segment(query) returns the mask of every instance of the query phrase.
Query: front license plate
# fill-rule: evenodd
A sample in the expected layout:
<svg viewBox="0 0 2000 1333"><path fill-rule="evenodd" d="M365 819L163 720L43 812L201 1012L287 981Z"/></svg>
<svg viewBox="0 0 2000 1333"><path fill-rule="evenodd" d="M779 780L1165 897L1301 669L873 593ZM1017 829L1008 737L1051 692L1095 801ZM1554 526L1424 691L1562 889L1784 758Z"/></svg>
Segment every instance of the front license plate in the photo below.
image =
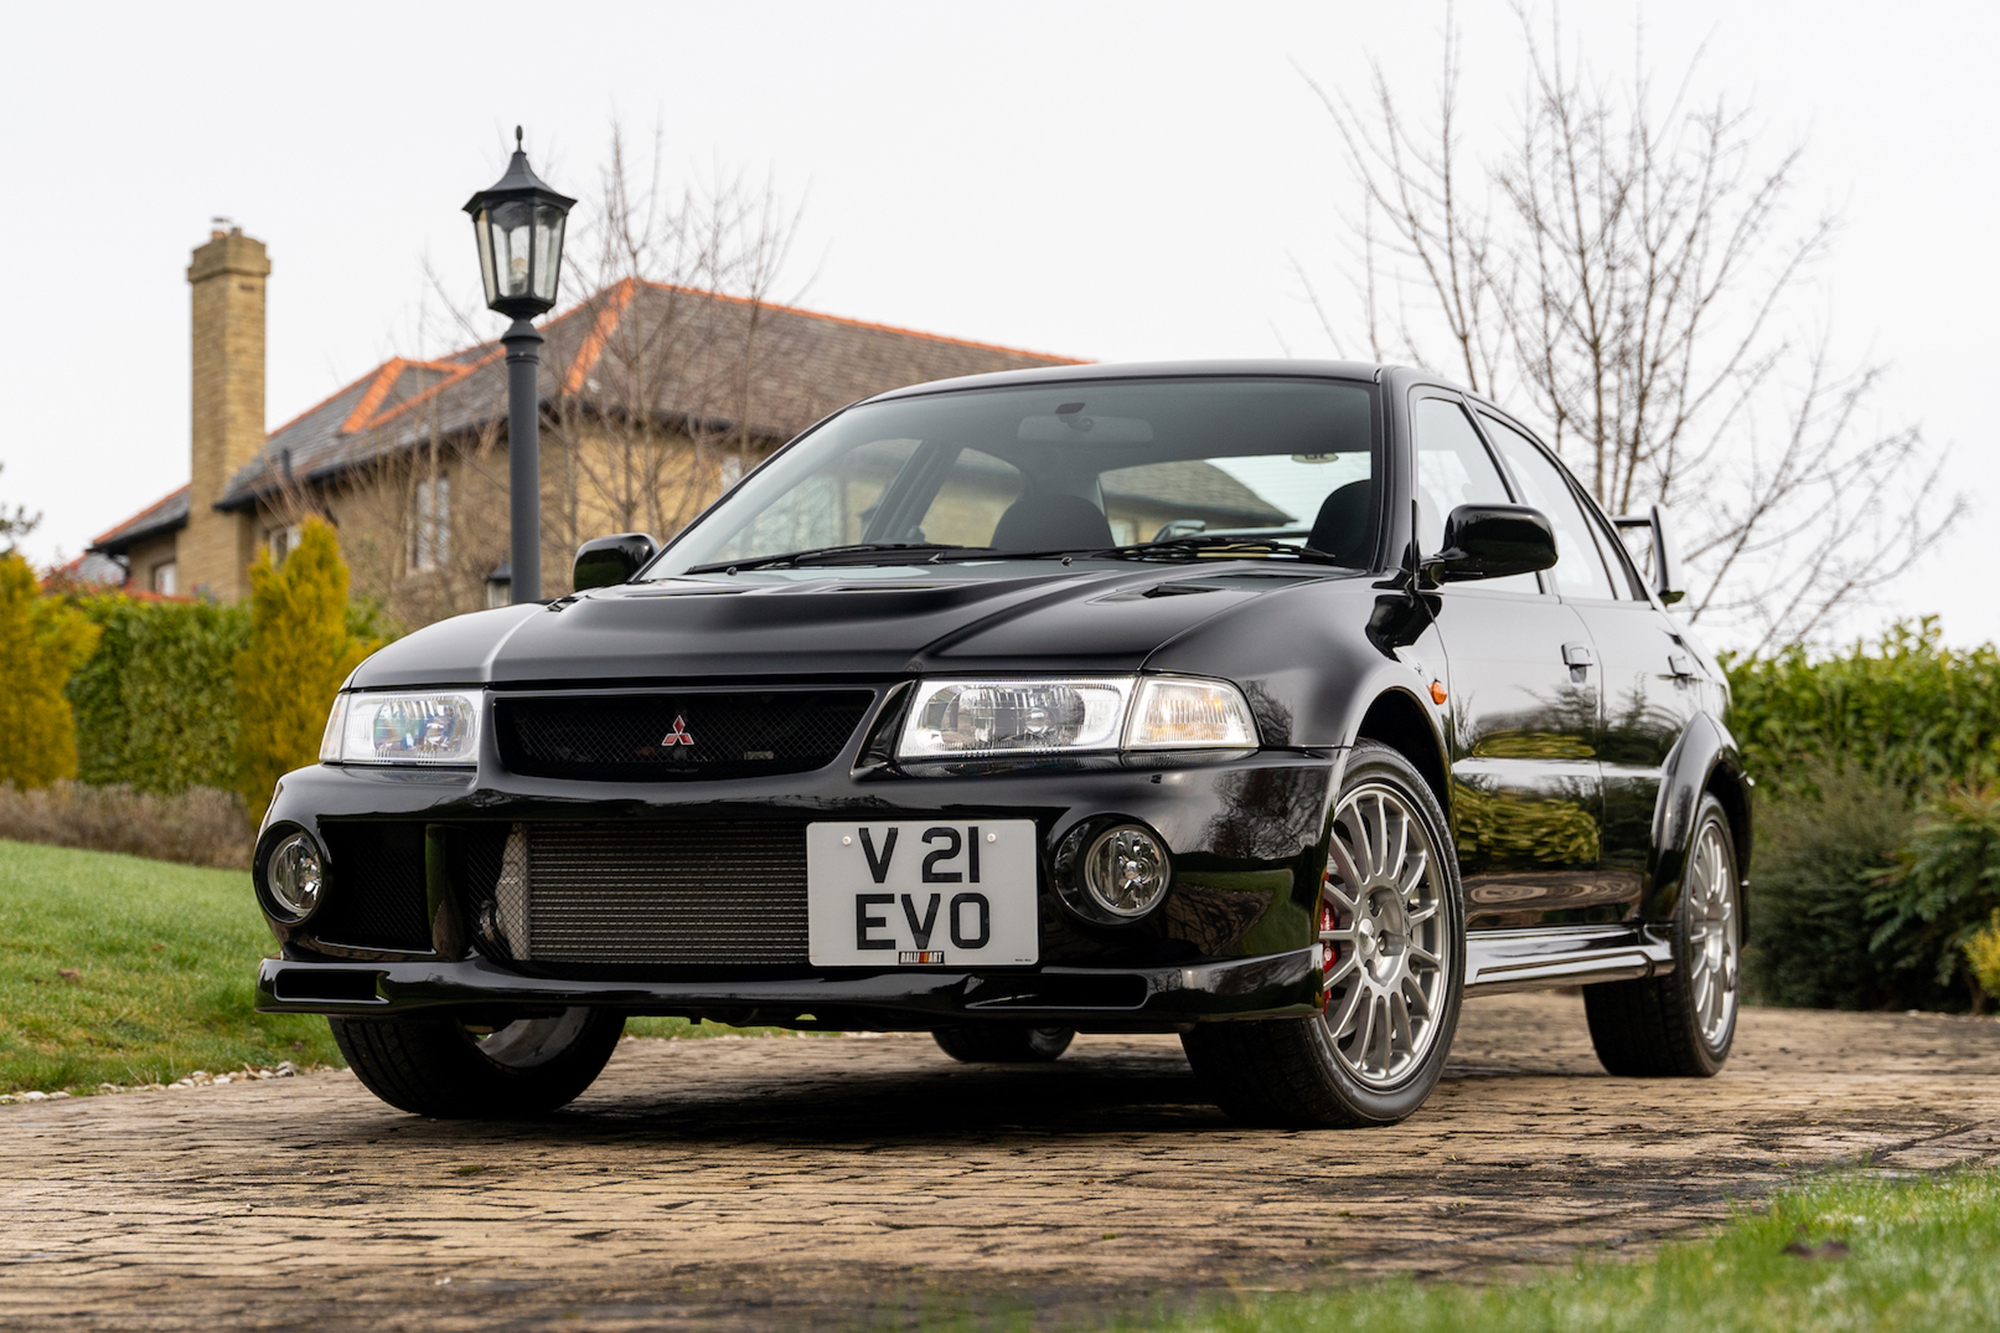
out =
<svg viewBox="0 0 2000 1333"><path fill-rule="evenodd" d="M1033 820L949 822L813 823L808 828L809 954L814 966L948 966L1033 964L1038 961L1037 833Z"/></svg>

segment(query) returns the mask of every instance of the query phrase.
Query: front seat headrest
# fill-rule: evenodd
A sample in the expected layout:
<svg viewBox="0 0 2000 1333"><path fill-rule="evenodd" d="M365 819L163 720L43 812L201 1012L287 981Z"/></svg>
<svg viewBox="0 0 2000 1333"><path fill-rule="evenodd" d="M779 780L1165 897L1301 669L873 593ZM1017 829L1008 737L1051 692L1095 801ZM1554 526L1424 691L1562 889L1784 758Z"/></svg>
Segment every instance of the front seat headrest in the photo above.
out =
<svg viewBox="0 0 2000 1333"><path fill-rule="evenodd" d="M1336 557L1344 563L1366 568L1371 562L1372 483L1366 479L1347 484L1331 492L1322 503L1307 542L1307 546Z"/></svg>
<svg viewBox="0 0 2000 1333"><path fill-rule="evenodd" d="M1098 549L1115 545L1107 516L1092 502L1079 496L1064 494L1042 495L1028 494L1015 501L1002 515L995 528L990 545L1001 550L1045 550Z"/></svg>

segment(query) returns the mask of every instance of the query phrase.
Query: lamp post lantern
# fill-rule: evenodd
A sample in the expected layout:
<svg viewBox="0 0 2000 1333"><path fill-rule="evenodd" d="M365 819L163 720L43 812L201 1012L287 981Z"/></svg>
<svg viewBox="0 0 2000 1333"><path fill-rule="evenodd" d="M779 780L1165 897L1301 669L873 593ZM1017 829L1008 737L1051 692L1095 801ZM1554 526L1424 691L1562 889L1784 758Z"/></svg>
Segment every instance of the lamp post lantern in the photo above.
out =
<svg viewBox="0 0 2000 1333"><path fill-rule="evenodd" d="M489 308L513 320L502 339L508 373L510 481L510 594L513 603L541 601L539 495L539 351L543 338L530 321L555 305L566 217L575 200L557 193L532 172L521 144L523 130L516 126L517 146L504 176L491 187L474 195L465 207L474 224L486 300Z"/></svg>

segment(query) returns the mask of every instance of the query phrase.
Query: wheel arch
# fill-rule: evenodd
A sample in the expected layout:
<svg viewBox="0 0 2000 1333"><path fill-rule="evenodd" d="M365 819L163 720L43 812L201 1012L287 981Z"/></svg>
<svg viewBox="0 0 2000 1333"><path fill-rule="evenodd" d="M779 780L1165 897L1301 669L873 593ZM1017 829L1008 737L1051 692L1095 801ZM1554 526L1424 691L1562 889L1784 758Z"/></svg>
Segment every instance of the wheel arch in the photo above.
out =
<svg viewBox="0 0 2000 1333"><path fill-rule="evenodd" d="M1353 740L1374 740L1403 754L1425 779L1449 823L1451 812L1448 770L1442 737L1430 714L1409 690L1390 686L1373 699L1358 724Z"/></svg>
<svg viewBox="0 0 2000 1333"><path fill-rule="evenodd" d="M1729 818L1739 878L1747 876L1753 846L1748 782L1734 740L1720 721L1706 713L1691 718L1666 760L1655 810L1646 889L1640 915L1654 921L1671 917L1679 892L1702 796L1713 795ZM1748 929L1747 904L1740 903L1743 928Z"/></svg>

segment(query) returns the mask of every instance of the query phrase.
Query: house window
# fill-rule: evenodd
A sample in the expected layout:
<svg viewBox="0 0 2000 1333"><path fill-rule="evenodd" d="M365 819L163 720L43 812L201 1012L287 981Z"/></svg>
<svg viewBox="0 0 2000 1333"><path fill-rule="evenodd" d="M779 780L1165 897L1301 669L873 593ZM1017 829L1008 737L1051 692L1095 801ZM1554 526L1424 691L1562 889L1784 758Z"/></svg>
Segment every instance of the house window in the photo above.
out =
<svg viewBox="0 0 2000 1333"><path fill-rule="evenodd" d="M172 559L153 565L150 572L150 590L154 593L169 596L176 595L177 588L176 573L176 562Z"/></svg>
<svg viewBox="0 0 2000 1333"><path fill-rule="evenodd" d="M299 526L295 524L269 530L266 535L266 541L274 567L281 566L292 552L297 548L300 533Z"/></svg>
<svg viewBox="0 0 2000 1333"><path fill-rule="evenodd" d="M449 558L449 478L440 475L417 483L412 528L411 569L418 571L433 570L443 565Z"/></svg>

